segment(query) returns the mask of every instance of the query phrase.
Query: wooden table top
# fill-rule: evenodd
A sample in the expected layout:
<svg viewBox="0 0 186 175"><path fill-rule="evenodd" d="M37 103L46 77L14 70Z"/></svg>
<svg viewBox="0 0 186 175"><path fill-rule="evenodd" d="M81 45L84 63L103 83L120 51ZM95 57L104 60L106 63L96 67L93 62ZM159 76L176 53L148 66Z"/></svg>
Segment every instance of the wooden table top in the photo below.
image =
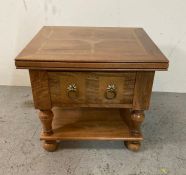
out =
<svg viewBox="0 0 186 175"><path fill-rule="evenodd" d="M106 69L110 70L115 69L121 70L125 69L140 70L166 70L168 67L168 60L162 53L142 28L129 28L107 27L71 27L49 26L44 26L39 32L16 58L16 68L37 69L82 69Z"/></svg>

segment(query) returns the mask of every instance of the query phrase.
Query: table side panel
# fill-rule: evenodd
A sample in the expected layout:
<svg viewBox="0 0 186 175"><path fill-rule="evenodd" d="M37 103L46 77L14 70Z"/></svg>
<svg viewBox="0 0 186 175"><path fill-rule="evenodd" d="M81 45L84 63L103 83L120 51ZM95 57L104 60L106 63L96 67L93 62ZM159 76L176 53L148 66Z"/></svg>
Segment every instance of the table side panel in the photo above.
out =
<svg viewBox="0 0 186 175"><path fill-rule="evenodd" d="M150 71L148 72L137 72L136 77L135 87L134 90L133 107L134 110L147 110L149 107L150 103L150 99L152 91L153 82L155 73L155 71Z"/></svg>
<svg viewBox="0 0 186 175"><path fill-rule="evenodd" d="M36 109L50 109L54 106L62 106L66 107L70 106L77 107L107 107L132 108L135 110L145 110L149 108L151 94L154 76L155 72L154 71L140 72L142 71L122 73L92 72L57 72L41 70L29 70L34 102ZM115 99L109 100L105 98L104 93L107 87L106 87L108 83L112 84L116 84L117 88L117 96ZM74 83L74 82L78 84L78 92L79 97L75 100L70 99L67 95L67 87L70 83Z"/></svg>
<svg viewBox="0 0 186 175"><path fill-rule="evenodd" d="M29 70L30 80L31 81L32 91L34 103L36 109L44 110L51 109L52 105L51 104L50 94L48 80L48 75L47 71L31 70Z"/></svg>

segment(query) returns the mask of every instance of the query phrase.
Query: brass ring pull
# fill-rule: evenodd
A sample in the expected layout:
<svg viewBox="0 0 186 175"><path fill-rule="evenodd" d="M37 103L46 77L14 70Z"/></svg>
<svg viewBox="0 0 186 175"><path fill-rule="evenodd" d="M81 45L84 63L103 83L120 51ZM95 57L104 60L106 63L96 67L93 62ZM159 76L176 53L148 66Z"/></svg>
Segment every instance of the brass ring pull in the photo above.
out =
<svg viewBox="0 0 186 175"><path fill-rule="evenodd" d="M70 84L67 88L67 93L69 98L74 99L76 99L78 96L78 91L76 85L77 84Z"/></svg>
<svg viewBox="0 0 186 175"><path fill-rule="evenodd" d="M114 99L116 97L117 93L116 92L116 88L114 84L109 84L107 88L105 93L105 97L108 99Z"/></svg>

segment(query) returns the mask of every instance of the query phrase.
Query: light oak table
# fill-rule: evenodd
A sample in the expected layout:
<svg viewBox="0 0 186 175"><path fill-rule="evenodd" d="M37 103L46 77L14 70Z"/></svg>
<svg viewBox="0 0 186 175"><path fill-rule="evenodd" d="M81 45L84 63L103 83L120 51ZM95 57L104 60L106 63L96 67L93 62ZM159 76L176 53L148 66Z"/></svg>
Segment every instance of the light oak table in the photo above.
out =
<svg viewBox="0 0 186 175"><path fill-rule="evenodd" d="M140 142L143 138L140 130L140 126L144 119L144 111L149 108L150 99L155 71L165 71L168 67L168 61L166 58L149 37L142 28L116 28L106 27L102 28L94 27L69 27L50 26L42 28L34 38L16 58L15 62L17 69L27 69L29 70L35 108L40 110L39 115L43 129L41 133L40 139L44 141L43 148L49 151L54 151L57 147L57 141L64 140L123 140L128 149L138 151L140 147Z"/></svg>

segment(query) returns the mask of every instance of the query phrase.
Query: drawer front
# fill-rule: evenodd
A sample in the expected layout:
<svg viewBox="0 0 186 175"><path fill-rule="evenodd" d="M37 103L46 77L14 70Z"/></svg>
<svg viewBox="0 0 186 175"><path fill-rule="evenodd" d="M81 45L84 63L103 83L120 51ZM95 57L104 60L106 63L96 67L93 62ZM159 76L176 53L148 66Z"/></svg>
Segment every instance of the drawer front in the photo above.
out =
<svg viewBox="0 0 186 175"><path fill-rule="evenodd" d="M134 89L135 82L136 72L114 73L109 72L105 73L99 72L48 72L49 82L50 91L52 104L55 106L69 106L74 105L85 106L98 105L96 106L102 105L123 104L132 105Z"/></svg>

